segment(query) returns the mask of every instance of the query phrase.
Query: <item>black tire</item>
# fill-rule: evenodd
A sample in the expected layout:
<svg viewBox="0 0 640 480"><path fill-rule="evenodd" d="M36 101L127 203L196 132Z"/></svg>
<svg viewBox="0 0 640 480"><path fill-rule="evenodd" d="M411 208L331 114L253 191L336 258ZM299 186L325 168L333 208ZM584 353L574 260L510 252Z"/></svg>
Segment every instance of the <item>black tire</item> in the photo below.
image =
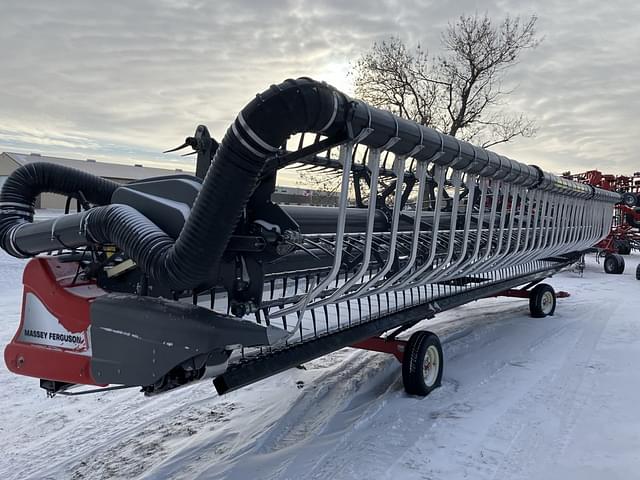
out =
<svg viewBox="0 0 640 480"><path fill-rule="evenodd" d="M443 373L443 354L441 344L436 334L426 331L418 331L411 336L405 347L402 368L402 374L404 387L406 392L411 395L426 396L433 390L440 386ZM429 368L424 364L431 363ZM434 367L434 360L438 362Z"/></svg>
<svg viewBox="0 0 640 480"><path fill-rule="evenodd" d="M632 207L636 206L638 202L638 199L635 194L628 192L626 192L622 194L622 203L627 206Z"/></svg>
<svg viewBox="0 0 640 480"><path fill-rule="evenodd" d="M636 220L635 215L629 213L624 217L626 218L626 222L631 226L635 228L640 228L640 220ZM640 209L637 208L633 209L636 211L636 215Z"/></svg>
<svg viewBox="0 0 640 480"><path fill-rule="evenodd" d="M625 262L623 257L618 254L611 253L606 255L604 262L604 271L608 274L623 274L625 267Z"/></svg>
<svg viewBox="0 0 640 480"><path fill-rule="evenodd" d="M530 313L533 318L542 318L548 316L553 316L556 308L556 295L554 289L548 284L542 283L535 286L530 292L529 301Z"/></svg>
<svg viewBox="0 0 640 480"><path fill-rule="evenodd" d="M618 254L623 255L629 255L631 252L631 245L629 241L627 240L618 240L616 249Z"/></svg>
<svg viewBox="0 0 640 480"><path fill-rule="evenodd" d="M639 280L640 280L640 264L639 264L636 269L636 279Z"/></svg>

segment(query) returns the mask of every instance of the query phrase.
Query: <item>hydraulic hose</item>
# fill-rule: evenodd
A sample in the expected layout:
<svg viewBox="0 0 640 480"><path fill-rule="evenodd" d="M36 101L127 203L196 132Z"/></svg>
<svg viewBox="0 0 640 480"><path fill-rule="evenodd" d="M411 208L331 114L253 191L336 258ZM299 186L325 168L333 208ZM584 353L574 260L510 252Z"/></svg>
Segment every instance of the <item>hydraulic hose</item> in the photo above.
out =
<svg viewBox="0 0 640 480"><path fill-rule="evenodd" d="M298 132L316 132L331 136L344 128L348 111L348 98L325 84L303 78L296 80L288 80L256 96L240 113L223 138L204 181L203 186L186 223L174 246L156 260L153 271L164 272L170 285L176 289L192 288L208 281L215 272L227 244L256 186L266 159L274 155L289 136ZM136 252L128 252L135 258L150 246L145 242L135 246Z"/></svg>
<svg viewBox="0 0 640 480"><path fill-rule="evenodd" d="M274 154L289 136L297 132L315 132L330 136L344 130L349 104L349 99L326 84L303 78L275 85L257 97L243 109L225 135L204 180L202 189L180 234L175 242L158 227L134 209L120 205L95 208L84 213L67 216L64 242L50 234L44 239L43 234L50 226L55 229L54 220L26 226L21 225L32 220L35 195L45 191L66 194L86 186L82 183L68 185L58 178L56 182L46 182L33 189L34 195L30 202L19 196L16 201L3 190L2 202L7 204L0 212L0 236L3 248L14 256L27 256L50 250L57 245L72 247L82 243L114 243L129 255L145 273L176 290L190 289L210 282L216 270L231 235L258 181L266 159ZM28 204L29 215L11 211L12 203ZM27 238L33 239L34 234L43 241L29 249L23 248ZM112 191L105 195L93 201L97 204L108 204ZM6 182L13 184L15 173Z"/></svg>
<svg viewBox="0 0 640 480"><path fill-rule="evenodd" d="M119 185L118 183L71 168L54 164L42 162L34 162L19 167L8 177L3 186L0 195L0 244L2 248L12 255L18 257L30 256L30 253L21 251L13 239L20 228L33 222L33 218L37 196L44 192L56 193L67 196L82 197L94 205L106 205L110 203L112 194Z"/></svg>
<svg viewBox="0 0 640 480"><path fill-rule="evenodd" d="M112 182L94 188L94 192L86 191L87 185L96 183L96 178L89 176L80 181L68 180L57 174L43 181L34 175L17 183L14 172L4 185L0 201L0 241L4 249L16 256L32 255L50 250L52 245L71 246L84 243L114 243L130 256L146 274L175 290L191 289L215 282L218 266L229 240L255 189L266 161L275 155L288 137L299 132L319 133L328 137L347 133L352 139L367 129L369 135L361 142L370 147L381 148L397 140L388 150L398 155L411 155L417 159L530 188L581 198L616 203L620 194L600 190L549 174L536 167L526 165L474 146L348 97L327 85L304 77L274 85L253 99L240 113L223 138L203 182L202 189L179 236L175 241L135 209L121 205L98 207L64 220L67 227L64 243L50 233L55 230L57 219L46 225L23 225L32 220L34 195L44 190L66 194L81 190L91 202L100 205L108 203L114 186ZM28 250L26 238L45 239L41 242L32 241ZM17 193L22 187L30 189L25 196Z"/></svg>

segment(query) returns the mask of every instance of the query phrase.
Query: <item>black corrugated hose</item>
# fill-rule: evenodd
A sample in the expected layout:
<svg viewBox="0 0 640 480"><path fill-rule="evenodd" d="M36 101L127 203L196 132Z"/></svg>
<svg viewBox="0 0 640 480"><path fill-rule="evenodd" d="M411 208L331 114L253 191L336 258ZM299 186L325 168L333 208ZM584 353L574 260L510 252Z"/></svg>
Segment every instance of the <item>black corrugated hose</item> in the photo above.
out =
<svg viewBox="0 0 640 480"><path fill-rule="evenodd" d="M122 205L112 205L94 208L77 216L79 228L85 243L114 243L125 252L154 280L165 283L175 290L192 289L212 282L226 246L256 186L267 158L272 156L290 135L300 132L314 132L332 135L344 129L349 108L349 99L329 86L306 78L288 80L258 95L243 109L222 140L183 230L175 242L163 231L135 209ZM17 227L32 220L35 195L45 191L68 195L81 190L91 203L102 205L110 203L110 196L118 185L69 168L60 175L55 165L45 164L38 176L18 179L15 171L7 180L0 196L0 241L4 249L14 256L27 256L51 250L50 237L38 251L20 249L20 236L29 234L30 225ZM39 176L44 176L46 181L39 181Z"/></svg>
<svg viewBox="0 0 640 480"><path fill-rule="evenodd" d="M95 205L109 205L113 193L119 184L115 182L75 169L59 165L42 162L34 162L19 167L6 179L0 194L0 245L9 253L18 257L31 256L15 249L11 241L12 234L16 227L33 222L33 218L37 196L41 193L46 192L56 193L67 196L76 196L81 192L85 199Z"/></svg>

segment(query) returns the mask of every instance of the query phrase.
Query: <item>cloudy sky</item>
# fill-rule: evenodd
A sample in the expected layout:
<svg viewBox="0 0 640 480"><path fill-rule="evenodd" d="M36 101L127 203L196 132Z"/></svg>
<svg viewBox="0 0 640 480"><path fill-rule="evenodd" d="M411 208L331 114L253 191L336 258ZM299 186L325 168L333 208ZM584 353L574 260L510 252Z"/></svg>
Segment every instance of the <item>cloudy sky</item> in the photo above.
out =
<svg viewBox="0 0 640 480"><path fill-rule="evenodd" d="M557 172L597 168L618 174L640 171L640 122L640 1L588 0L531 2L526 8L517 0L460 1L456 2L405 0L329 0L215 0L181 0L77 1L0 0L0 151L39 152L43 154L188 168L193 158L158 153L179 143L201 123L207 124L215 137L220 139L239 110L259 91L288 77L309 76L326 81L349 93L353 92L347 73L350 63L377 41L397 34L409 44L418 42L437 54L440 31L460 14L478 11L498 19L506 15L539 15L538 32L545 40L535 51L528 51L506 80L508 85L519 87L507 100L510 110L526 112L538 125L537 136L494 148L498 153Z"/></svg>

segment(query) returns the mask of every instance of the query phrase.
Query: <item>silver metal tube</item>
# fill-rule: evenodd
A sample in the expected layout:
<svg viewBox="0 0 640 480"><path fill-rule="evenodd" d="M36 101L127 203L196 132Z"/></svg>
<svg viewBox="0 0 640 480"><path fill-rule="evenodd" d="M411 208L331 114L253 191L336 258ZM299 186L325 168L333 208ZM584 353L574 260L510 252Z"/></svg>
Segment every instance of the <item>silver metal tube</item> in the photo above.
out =
<svg viewBox="0 0 640 480"><path fill-rule="evenodd" d="M392 212L391 229L387 258L382 269L368 281L355 291L345 296L345 299L354 298L363 294L372 286L376 286L377 282L383 279L391 269L394 262L397 242L399 220L400 216L402 202L404 177L406 160L406 156L396 156L394 163L393 169L396 175L396 185L394 197L394 203Z"/></svg>
<svg viewBox="0 0 640 480"><path fill-rule="evenodd" d="M444 283L457 278L481 275L480 281L512 277L546 265L545 259L590 247L608 232L612 219L607 213L616 197L499 156L419 127L420 141L411 152L402 137L402 129L408 128L394 117L396 136L389 136L384 145L380 145L380 136L368 143L367 166L371 176L364 232L345 235L350 173L359 140L349 141L340 147L340 158L343 168L335 234L317 234L307 240L313 245L319 245L334 257L329 267L323 267L306 277L305 293L292 292L291 301L268 316L273 319L296 313L298 319L293 331L317 328L315 314L331 304L351 315L357 304L359 319L372 318L380 312L400 308L400 304L412 304L465 288L466 284ZM381 209L376 188L380 179L395 176L396 184L388 220L389 231L375 232L375 213ZM417 184L416 206L410 228L400 222L408 157L413 159ZM344 249L357 249L357 264L344 268ZM434 140L439 141L439 148L427 157L421 151L430 146L432 153ZM392 154L394 160L391 174L386 163L387 154ZM445 190L450 188L452 193L445 203ZM430 228L425 228L425 219L433 222ZM467 191L466 198L461 196L463 185ZM444 214L451 217L441 225ZM428 169L429 164L433 166L431 179Z"/></svg>
<svg viewBox="0 0 640 480"><path fill-rule="evenodd" d="M334 302L337 299L346 291L362 279L368 270L370 265L376 211L377 189L381 149L372 149L369 151L368 166L371 173L369 198L367 209L367 225L365 235L365 244L363 250L363 257L361 265L357 272L346 282L329 296L317 302L316 305L319 306Z"/></svg>
<svg viewBox="0 0 640 480"><path fill-rule="evenodd" d="M462 171L453 170L450 181L454 189L452 201L450 225L449 231L448 248L446 258L438 264L434 270L428 274L426 278L421 278L418 284L423 284L429 282L436 282L446 277L452 266L451 262L455 251L455 242L458 231L457 229L458 213L460 202L460 191L462 183Z"/></svg>
<svg viewBox="0 0 640 480"><path fill-rule="evenodd" d="M348 205L348 197L354 142L348 142L340 147L340 153L339 160L343 166L340 195L336 234L334 258L333 264L329 273L319 284L312 288L306 296L293 306L283 309L277 313L278 317L295 312L303 312L308 304L321 292L334 281L339 271L342 260L343 247L347 209Z"/></svg>
<svg viewBox="0 0 640 480"><path fill-rule="evenodd" d="M416 208L412 233L411 253L409 258L405 267L385 281L380 287L381 292L389 289L393 289L393 284L401 279L412 269L417 257L418 246L420 242L420 234L421 230L423 206L426 187L426 175L427 167L425 162L418 162L416 166L416 173L419 183L419 188L416 203Z"/></svg>
<svg viewBox="0 0 640 480"><path fill-rule="evenodd" d="M434 166L434 174L438 187L434 207L433 226L432 224L430 251L428 259L412 274L400 284L398 286L399 289L407 288L412 281L414 285L420 283L414 280L420 277L432 266L436 256L439 227L442 206L443 192L443 188L446 177L447 168L439 165Z"/></svg>

